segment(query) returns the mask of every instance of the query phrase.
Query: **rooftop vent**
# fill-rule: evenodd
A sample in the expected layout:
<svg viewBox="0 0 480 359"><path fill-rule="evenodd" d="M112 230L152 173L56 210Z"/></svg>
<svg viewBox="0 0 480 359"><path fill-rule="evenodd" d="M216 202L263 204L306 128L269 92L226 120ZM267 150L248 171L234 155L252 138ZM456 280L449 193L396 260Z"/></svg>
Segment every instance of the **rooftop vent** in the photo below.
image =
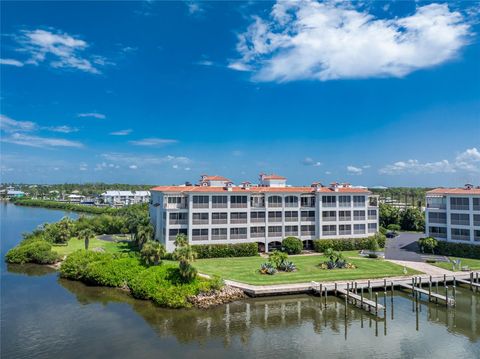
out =
<svg viewBox="0 0 480 359"><path fill-rule="evenodd" d="M467 190L470 190L474 188L475 187L471 184L465 184L464 188Z"/></svg>

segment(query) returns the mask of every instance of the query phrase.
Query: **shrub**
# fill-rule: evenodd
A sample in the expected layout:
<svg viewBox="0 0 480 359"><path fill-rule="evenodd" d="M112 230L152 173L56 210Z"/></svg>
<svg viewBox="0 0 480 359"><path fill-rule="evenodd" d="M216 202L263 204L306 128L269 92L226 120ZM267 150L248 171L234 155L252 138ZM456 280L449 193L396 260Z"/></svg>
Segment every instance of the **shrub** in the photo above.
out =
<svg viewBox="0 0 480 359"><path fill-rule="evenodd" d="M47 264L52 264L58 261L59 257L57 253L51 250L52 247L50 243L40 238L33 237L23 241L17 246L9 250L6 255L6 261L10 263L15 263L22 264L26 263Z"/></svg>
<svg viewBox="0 0 480 359"><path fill-rule="evenodd" d="M435 238L431 237L427 237L423 238L418 239L418 243L423 253L426 250L428 250L432 252L433 255L434 253L434 249L438 246L438 242Z"/></svg>
<svg viewBox="0 0 480 359"><path fill-rule="evenodd" d="M114 287L126 287L129 281L131 281L135 275L144 270L138 258L125 256L126 257L115 258L111 255L105 257L101 260L92 262L87 265L83 274L82 281L87 284Z"/></svg>
<svg viewBox="0 0 480 359"><path fill-rule="evenodd" d="M303 248L303 244L301 240L295 237L286 237L282 242L282 249L290 255L295 254L300 254Z"/></svg>
<svg viewBox="0 0 480 359"><path fill-rule="evenodd" d="M381 226L379 228L379 232L384 235L385 235L389 232L388 231L385 227Z"/></svg>
<svg viewBox="0 0 480 359"><path fill-rule="evenodd" d="M449 256L460 257L467 258L480 259L480 245L475 245L464 243L455 243L443 241L438 241L436 249L437 254Z"/></svg>
<svg viewBox="0 0 480 359"><path fill-rule="evenodd" d="M374 236L368 238L368 249L373 252L375 252L379 251L379 245L376 237Z"/></svg>
<svg viewBox="0 0 480 359"><path fill-rule="evenodd" d="M395 232L400 231L401 228L400 225L396 224L389 224L387 227L388 230Z"/></svg>
<svg viewBox="0 0 480 359"><path fill-rule="evenodd" d="M202 245L192 245L192 248L196 251L198 259L211 258L238 257L258 256L258 247L257 243L237 243L235 244L224 244Z"/></svg>
<svg viewBox="0 0 480 359"><path fill-rule="evenodd" d="M338 251L357 250L368 249L371 242L372 238L375 238L380 248L384 248L386 239L384 235L378 233L372 236L364 238L356 238L334 239L320 239L314 241L314 247L315 251L322 253L326 251L329 248Z"/></svg>
<svg viewBox="0 0 480 359"><path fill-rule="evenodd" d="M378 255L375 253L369 253L368 256L369 258L374 259L378 258Z"/></svg>
<svg viewBox="0 0 480 359"><path fill-rule="evenodd" d="M264 262L266 263L262 263L260 267L260 273L263 274L274 275L277 271L277 270L273 264L269 262Z"/></svg>
<svg viewBox="0 0 480 359"><path fill-rule="evenodd" d="M286 253L275 250L276 251L271 252L269 255L268 261L275 267L273 268L279 269L281 264L286 261L287 261L288 257L288 256Z"/></svg>
<svg viewBox="0 0 480 359"><path fill-rule="evenodd" d="M82 280L86 269L87 265L96 261L98 261L107 256L107 254L90 251L82 250L78 250L68 256L62 264L60 268L60 273L61 277L62 277L74 280Z"/></svg>

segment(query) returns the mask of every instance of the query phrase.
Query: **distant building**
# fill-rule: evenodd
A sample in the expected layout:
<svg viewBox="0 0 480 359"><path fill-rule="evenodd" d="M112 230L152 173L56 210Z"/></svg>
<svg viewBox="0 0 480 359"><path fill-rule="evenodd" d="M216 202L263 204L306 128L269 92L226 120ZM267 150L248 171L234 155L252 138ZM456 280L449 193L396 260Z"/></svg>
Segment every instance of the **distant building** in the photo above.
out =
<svg viewBox="0 0 480 359"><path fill-rule="evenodd" d="M261 251L268 251L281 246L281 242L285 237L292 236L300 238L303 242L306 249L312 248L314 238L339 238L366 237L378 232L378 197L365 189L353 187L349 184L332 183L328 187L318 183L303 187L293 187L286 184L287 179L283 176L260 174L259 185L253 185L249 182L243 182L240 186L236 186L226 177L202 175L198 185L160 186L151 189L150 216L155 229L155 238L165 245L168 252L174 251L174 241L177 234L184 233L192 244L257 243Z"/></svg>
<svg viewBox="0 0 480 359"><path fill-rule="evenodd" d="M460 243L480 244L480 187L475 187L467 183L463 188L437 188L426 193L426 235L441 240Z"/></svg>
<svg viewBox="0 0 480 359"><path fill-rule="evenodd" d="M25 196L25 193L22 191L10 189L8 189L6 193L6 197L10 199L15 198L20 198Z"/></svg>
<svg viewBox="0 0 480 359"><path fill-rule="evenodd" d="M150 198L150 191L122 191L110 190L101 194L100 198L101 197L104 203L114 206L121 206L141 203L145 203L149 202Z"/></svg>
<svg viewBox="0 0 480 359"><path fill-rule="evenodd" d="M85 200L85 196L80 195L76 194L71 194L67 196L67 198L68 202L75 203L79 203Z"/></svg>

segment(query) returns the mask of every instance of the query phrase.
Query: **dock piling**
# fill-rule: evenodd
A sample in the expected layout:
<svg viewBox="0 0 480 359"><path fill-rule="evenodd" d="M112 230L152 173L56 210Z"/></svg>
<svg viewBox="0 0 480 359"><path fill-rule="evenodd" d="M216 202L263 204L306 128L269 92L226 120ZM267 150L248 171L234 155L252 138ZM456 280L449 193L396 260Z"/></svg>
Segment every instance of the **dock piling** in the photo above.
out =
<svg viewBox="0 0 480 359"><path fill-rule="evenodd" d="M375 314L378 315L378 294L376 291L375 296Z"/></svg>

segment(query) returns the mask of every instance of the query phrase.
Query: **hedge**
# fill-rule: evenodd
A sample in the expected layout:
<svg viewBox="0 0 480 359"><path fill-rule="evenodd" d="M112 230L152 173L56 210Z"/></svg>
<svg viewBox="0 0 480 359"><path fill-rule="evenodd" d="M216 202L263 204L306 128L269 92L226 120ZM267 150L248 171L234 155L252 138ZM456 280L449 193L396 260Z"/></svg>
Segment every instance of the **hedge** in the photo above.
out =
<svg viewBox="0 0 480 359"><path fill-rule="evenodd" d="M225 244L201 245L191 245L197 254L197 258L201 259L206 258L212 258L235 257L241 257L258 256L258 246L256 242L254 243L247 243Z"/></svg>
<svg viewBox="0 0 480 359"><path fill-rule="evenodd" d="M369 249L371 244L371 239L376 239L380 248L384 248L386 240L385 236L381 234L376 234L370 237L362 238L356 238L334 239L322 239L314 240L314 247L315 251L323 253L327 248L332 248L333 250L340 251L356 250Z"/></svg>
<svg viewBox="0 0 480 359"><path fill-rule="evenodd" d="M58 254L54 251L52 251L52 245L48 242L40 238L33 237L22 241L19 245L18 245L8 251L5 257L7 262L21 264L27 263L46 264L51 264L56 263L60 259Z"/></svg>
<svg viewBox="0 0 480 359"><path fill-rule="evenodd" d="M108 213L112 214L118 211L116 208L108 207L98 207L90 205L85 205L72 203L47 200L24 198L20 199L11 200L15 205L35 207L39 207L51 209L56 209L68 211L81 212L93 214L99 214Z"/></svg>
<svg viewBox="0 0 480 359"><path fill-rule="evenodd" d="M441 255L468 258L476 259L480 259L480 245L476 245L464 243L455 243L443 241L438 241L438 244L435 248L435 253Z"/></svg>

